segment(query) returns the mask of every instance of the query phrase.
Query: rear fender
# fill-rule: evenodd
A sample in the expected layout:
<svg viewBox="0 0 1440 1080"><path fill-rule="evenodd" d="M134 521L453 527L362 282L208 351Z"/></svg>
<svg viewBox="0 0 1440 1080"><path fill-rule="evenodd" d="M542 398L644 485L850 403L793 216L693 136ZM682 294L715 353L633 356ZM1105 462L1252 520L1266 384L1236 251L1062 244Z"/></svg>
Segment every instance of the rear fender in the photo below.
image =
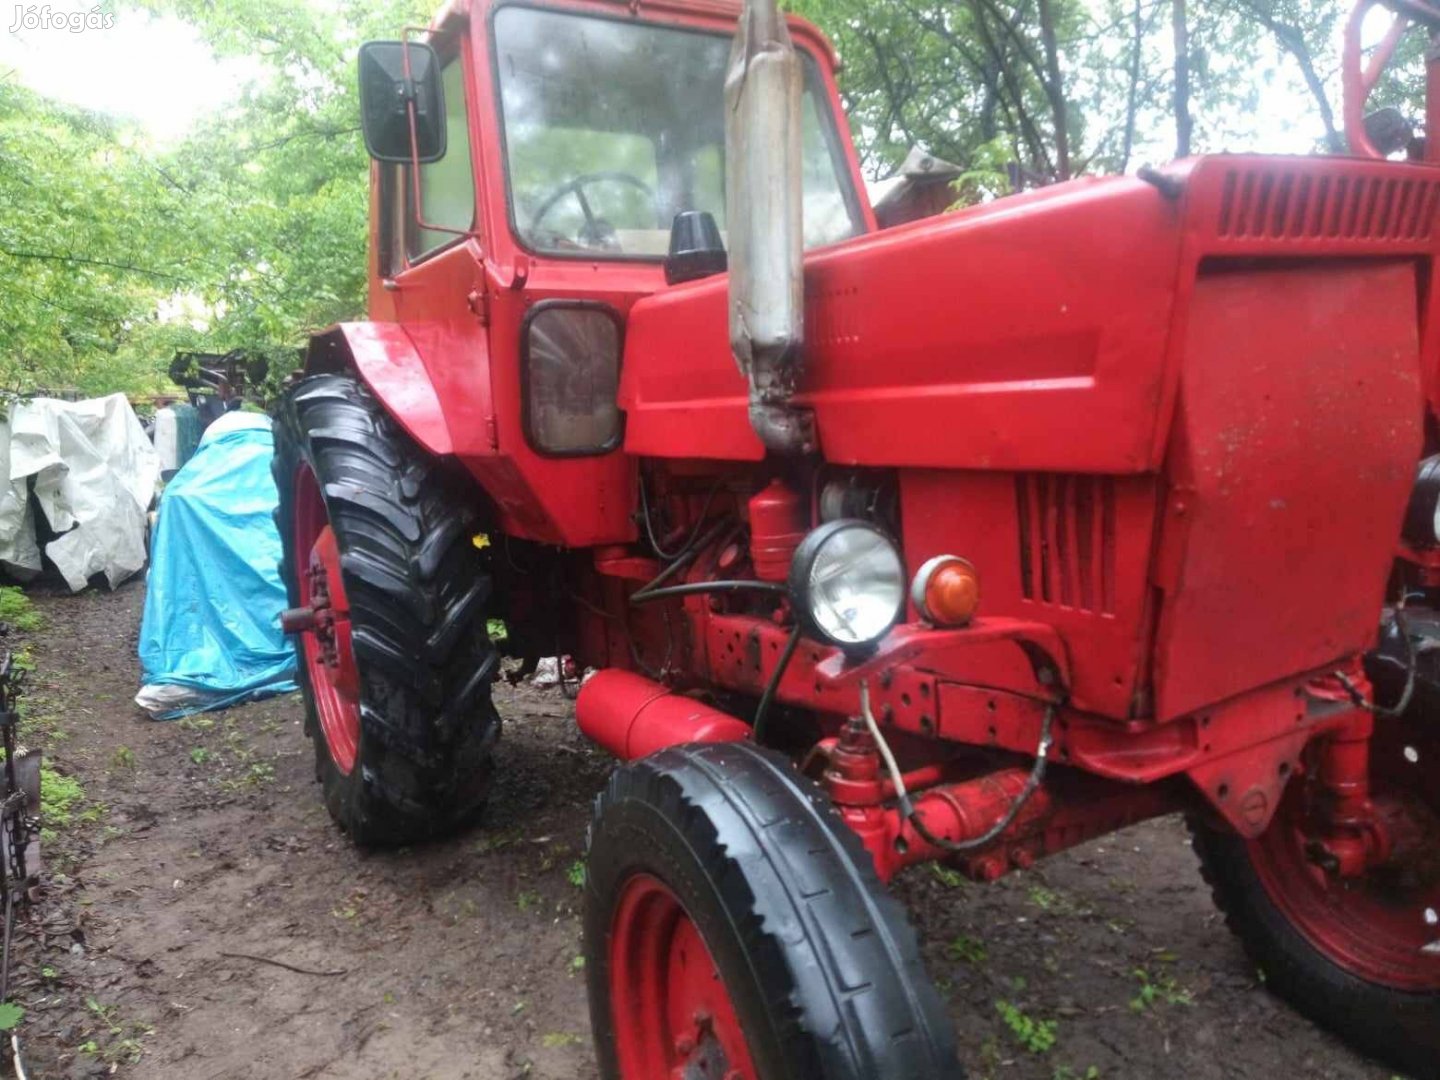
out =
<svg viewBox="0 0 1440 1080"><path fill-rule="evenodd" d="M411 437L428 452L437 455L453 455L455 448L438 393L418 352L406 330L397 323L359 322L338 324L310 339L303 370L308 374L353 370L384 408Z"/></svg>

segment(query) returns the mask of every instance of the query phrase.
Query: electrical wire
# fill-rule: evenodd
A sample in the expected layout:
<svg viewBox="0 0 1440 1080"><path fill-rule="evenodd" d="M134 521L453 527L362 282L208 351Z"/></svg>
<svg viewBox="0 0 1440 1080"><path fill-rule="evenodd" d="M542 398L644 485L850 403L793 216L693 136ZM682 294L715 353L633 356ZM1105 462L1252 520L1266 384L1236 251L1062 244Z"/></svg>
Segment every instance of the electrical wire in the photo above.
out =
<svg viewBox="0 0 1440 1080"><path fill-rule="evenodd" d="M797 621L778 659L777 664L765 688L756 710L752 724L752 735L755 742L762 745L765 722L783 676L799 644L802 633L801 625Z"/></svg>
<svg viewBox="0 0 1440 1080"><path fill-rule="evenodd" d="M1034 766L1023 788L1001 819L982 835L965 841L952 841L935 835L925 825L904 784L903 776L871 709L867 682L863 679L860 683L861 715L879 751L892 780L901 812L922 839L938 849L952 853L962 853L978 850L991 844L1007 830L1042 782L1046 771L1049 750L1052 744L1052 729L1056 708L1056 702L1047 702Z"/></svg>
<svg viewBox="0 0 1440 1080"><path fill-rule="evenodd" d="M1359 688L1347 674L1337 669L1332 674L1340 682L1355 705L1383 718L1396 718L1405 713L1411 704L1417 683L1418 660L1414 642L1409 633L1408 623L1404 615L1404 603L1403 598L1394 611L1395 624L1405 647L1405 659L1406 681L1400 697L1393 706L1382 706L1366 698Z"/></svg>
<svg viewBox="0 0 1440 1080"><path fill-rule="evenodd" d="M684 544L674 553L666 551L655 535L647 488L643 475L638 478L642 509L642 516L647 537L652 547L661 558L669 560L678 558L694 546L714 499L722 483L717 479L711 487L690 535Z"/></svg>

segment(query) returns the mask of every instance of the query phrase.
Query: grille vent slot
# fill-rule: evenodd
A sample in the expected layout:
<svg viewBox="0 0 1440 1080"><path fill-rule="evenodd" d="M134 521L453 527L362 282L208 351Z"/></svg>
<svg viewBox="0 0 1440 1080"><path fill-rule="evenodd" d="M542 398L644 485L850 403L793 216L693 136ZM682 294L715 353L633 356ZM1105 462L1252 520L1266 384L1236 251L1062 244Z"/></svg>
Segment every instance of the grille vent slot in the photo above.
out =
<svg viewBox="0 0 1440 1080"><path fill-rule="evenodd" d="M1426 241L1431 237L1440 191L1440 182L1425 179L1389 177L1360 173L1341 175L1290 171L1234 169L1226 175L1222 189L1217 232L1221 238L1288 240Z"/></svg>
<svg viewBox="0 0 1440 1080"><path fill-rule="evenodd" d="M1116 550L1116 505L1114 480L1105 476L1037 474L1018 474L1015 481L1019 532L1019 564L1022 596L1030 602L1112 616L1115 610Z"/></svg>

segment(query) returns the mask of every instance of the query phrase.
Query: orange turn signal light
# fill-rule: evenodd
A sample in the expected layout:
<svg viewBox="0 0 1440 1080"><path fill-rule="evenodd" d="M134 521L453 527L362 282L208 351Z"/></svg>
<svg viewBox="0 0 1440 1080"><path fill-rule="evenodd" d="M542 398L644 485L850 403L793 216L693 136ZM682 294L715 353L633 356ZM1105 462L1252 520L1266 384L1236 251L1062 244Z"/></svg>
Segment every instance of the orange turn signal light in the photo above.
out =
<svg viewBox="0 0 1440 1080"><path fill-rule="evenodd" d="M971 620L979 604L980 592L978 572L968 560L954 555L941 555L927 561L914 576L911 589L911 600L922 618L936 626L952 627L963 626Z"/></svg>

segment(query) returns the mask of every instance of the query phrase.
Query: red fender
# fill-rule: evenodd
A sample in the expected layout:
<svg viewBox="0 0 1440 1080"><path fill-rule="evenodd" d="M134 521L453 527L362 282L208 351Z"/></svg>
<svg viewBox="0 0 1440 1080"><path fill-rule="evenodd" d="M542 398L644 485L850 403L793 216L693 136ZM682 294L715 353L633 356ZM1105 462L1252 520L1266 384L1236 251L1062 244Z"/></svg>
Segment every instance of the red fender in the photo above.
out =
<svg viewBox="0 0 1440 1080"><path fill-rule="evenodd" d="M386 410L408 434L430 453L443 456L454 453L454 445L439 397L418 351L405 329L399 323L371 322L339 323L311 339L305 362L306 374L353 369Z"/></svg>

